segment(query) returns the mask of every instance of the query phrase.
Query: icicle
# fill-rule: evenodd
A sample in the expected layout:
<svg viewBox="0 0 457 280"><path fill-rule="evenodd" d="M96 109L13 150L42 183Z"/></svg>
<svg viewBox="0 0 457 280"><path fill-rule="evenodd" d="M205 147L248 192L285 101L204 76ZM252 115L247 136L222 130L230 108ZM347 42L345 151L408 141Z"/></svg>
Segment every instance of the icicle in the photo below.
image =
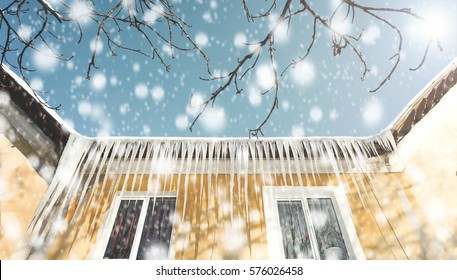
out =
<svg viewBox="0 0 457 280"><path fill-rule="evenodd" d="M361 195L360 188L358 183L354 175L353 164L353 163L350 159L348 148L348 145L346 140L340 140L336 142L338 147L342 152L343 156L343 158L347 167L347 172L349 172L350 177L354 186L355 187L359 197L361 200L363 206L365 209L365 204L362 196Z"/></svg>
<svg viewBox="0 0 457 280"><path fill-rule="evenodd" d="M248 183L249 167L249 148L247 143L243 143L241 147L242 147L242 152L241 152L244 164L243 165L244 172L241 174L244 174L244 192L245 206L247 219L249 222L249 214L248 216L249 210L249 187ZM255 173L253 173L254 175L255 177ZM254 159L251 160L254 161Z"/></svg>
<svg viewBox="0 0 457 280"><path fill-rule="evenodd" d="M276 181L273 182L271 171L273 168L271 167L272 157L270 156L270 152L269 143L267 142L262 142L263 150L265 157L265 171L268 175L268 185L270 186L278 185L276 183ZM265 184L265 179L264 181L264 185L267 185L267 184ZM276 175L275 178L276 180Z"/></svg>
<svg viewBox="0 0 457 280"><path fill-rule="evenodd" d="M342 184L340 170L341 170L339 166L338 165L338 150L334 149L333 142L331 141L324 140L323 143L325 148L327 152L327 156L332 166L333 172L337 178L338 182L341 187Z"/></svg>
<svg viewBox="0 0 457 280"><path fill-rule="evenodd" d="M251 156L252 160L252 166L253 184L253 188L255 196L255 199L257 202L258 198L258 194L257 187L258 189L257 182L257 174L258 176L257 166L258 156L256 150L256 146L257 146L256 142L252 141L250 141L249 140L247 150L248 148L248 152Z"/></svg>
<svg viewBox="0 0 457 280"><path fill-rule="evenodd" d="M244 144L239 141L238 141L236 142L235 143L235 158L234 162L236 163L234 167L234 173L236 177L237 186L238 194L238 206L241 206L241 176L245 171L243 167L243 163L244 163L242 156L242 145Z"/></svg>
<svg viewBox="0 0 457 280"><path fill-rule="evenodd" d="M298 162L298 166L300 166L303 168L299 168L300 172L300 175L305 174L306 181L306 185L302 184L302 186L308 186L308 188L311 184L310 179L308 173L309 173L308 169L309 170L307 165L305 151L305 145L302 141L298 141L297 143L296 141L296 149L298 153L298 159L297 157ZM301 180L302 176L299 176Z"/></svg>
<svg viewBox="0 0 457 280"><path fill-rule="evenodd" d="M314 141L313 143L314 145L313 146L315 150L316 156L314 157L314 161L316 168L318 177L321 182L322 182L321 177L321 173L327 172L327 170L319 170L319 164L324 167L328 167L326 165L326 159L325 157L326 153L324 152L323 145L322 141Z"/></svg>
<svg viewBox="0 0 457 280"><path fill-rule="evenodd" d="M134 143L128 143L126 155L127 157L126 162L128 162L127 170L126 170L123 181L122 187L120 193L120 197L124 197L126 189L128 185L128 180L130 177L132 173L132 168L134 164L136 157L140 147L140 144L136 142L132 142Z"/></svg>
<svg viewBox="0 0 457 280"><path fill-rule="evenodd" d="M194 153L195 147L194 143L188 142L186 144L187 148L186 169L185 175L184 190L184 200L183 207L182 216L183 222L186 215L186 214L189 186L189 179L191 166L193 153Z"/></svg>
<svg viewBox="0 0 457 280"><path fill-rule="evenodd" d="M249 187L248 183L249 167L249 148L248 143L242 143L241 146L242 152L241 150L242 162L244 163L242 169L245 171L241 174L244 174L244 182L243 186L244 190L245 212L245 224L248 244L250 256L252 256L252 241L250 227L249 204ZM252 154L252 161L254 161L254 157ZM252 175L255 176L255 174ZM241 188L241 186L238 187ZM253 188L255 187L254 185Z"/></svg>
<svg viewBox="0 0 457 280"><path fill-rule="evenodd" d="M184 165L187 151L186 146L187 148L187 143L185 142L181 142L177 148L177 150L180 155L180 163L177 176L177 184L176 189L178 197L178 199L181 197L179 197L181 194L181 185L182 187L181 181L181 177L184 169ZM181 223L184 222L184 213L182 213L181 218ZM184 196L183 200L186 199Z"/></svg>
<svg viewBox="0 0 457 280"><path fill-rule="evenodd" d="M118 148L115 152L113 149L112 157L115 163L116 163L113 169L116 175L111 181L110 188L109 186L109 191L105 200L104 199L105 203L113 204L113 203L118 190L118 187L122 179L122 175L123 175L122 171L127 161L126 158L127 158L128 144L126 141L118 141ZM105 221L109 221L112 215L116 215L110 210L105 220Z"/></svg>
<svg viewBox="0 0 457 280"><path fill-rule="evenodd" d="M39 227L32 226L31 239L32 243L38 242L39 245L33 244L32 245L31 251L28 257L32 257L37 251L39 255L47 250L57 235L59 230L55 228L56 221L60 222L64 219L65 213L71 203L75 200L78 193L81 193L77 188L82 178L78 172L72 176L66 172L72 171L70 170L60 169L58 175L58 179L61 183L58 189L51 189L52 193L48 201L43 200L43 202L47 203L47 207L43 209L43 212L38 212L37 219ZM95 144L89 140L87 144L85 140L75 139L75 144L81 141L81 146L86 146L86 150L82 154L81 161L78 161L77 170L84 163L83 172L87 169L90 161L96 154L92 148ZM78 184L75 184L75 191L72 191L72 187L67 187L72 185L75 180L78 180ZM70 156L67 160L71 160ZM67 178L70 178L69 182Z"/></svg>
<svg viewBox="0 0 457 280"><path fill-rule="evenodd" d="M276 167L276 154L275 152L276 150L274 146L275 143L273 141L269 141L267 142L266 143L266 151L268 167L268 172L270 175L270 180L273 176L274 180L272 181L274 186L278 186L279 184L277 176Z"/></svg>
<svg viewBox="0 0 457 280"><path fill-rule="evenodd" d="M353 167L358 178L358 180L356 179L353 171L350 172L353 176L353 182L355 186L360 199L365 210L366 206L363 198L362 193L366 195L366 190L363 177L361 176L361 172L358 159L357 160L356 155L354 152L354 141L348 140L346 140L344 146L348 154L348 158L351 162L351 168L353 165Z"/></svg>
<svg viewBox="0 0 457 280"><path fill-rule="evenodd" d="M89 186L92 184L98 184L98 181L101 170L99 166L100 166L100 157L103 155L102 161L104 162L106 157L108 146L104 143L99 143L98 148L94 150L95 155L94 159L90 161L92 165L91 171L87 177L86 181L80 195L80 200L70 221L70 224L73 225L77 222L76 231L73 236L73 239L70 245L70 249L72 248L81 229L83 223L84 223L87 212L91 205L92 201L92 197L96 191L95 189L96 185ZM88 199L85 198L86 194L91 186L92 188L91 193ZM92 179L96 170L98 170L95 180Z"/></svg>
<svg viewBox="0 0 457 280"><path fill-rule="evenodd" d="M368 168L364 167L367 165L366 160L368 159L368 155L366 149L366 147L360 144L359 144L357 148L356 149L357 156L360 160L361 157L365 162L359 164L364 175L365 174L368 178L368 182L369 186L375 195L376 193L376 188L375 183L374 185L375 180L373 172L373 169L369 167Z"/></svg>
<svg viewBox="0 0 457 280"><path fill-rule="evenodd" d="M219 205L220 207L219 200L220 199L219 192L219 176L220 170L219 172L219 167L221 164L221 144L220 142L216 142L214 146L216 157L215 166L216 164L215 181L214 179L215 184L214 191L214 204L216 219L219 217Z"/></svg>
<svg viewBox="0 0 457 280"><path fill-rule="evenodd" d="M138 177L140 166L143 161L143 156L145 152L147 147L143 141L139 141L138 146L138 152L135 152L135 154L133 160L133 164L136 159L136 163L133 170L133 176L132 183L131 183L129 196L131 196L141 188L139 184L137 190L135 190L136 181ZM127 178L126 177L125 182L129 179Z"/></svg>
<svg viewBox="0 0 457 280"><path fill-rule="evenodd" d="M296 144L301 144L300 142L293 140L289 142L289 145L292 152L292 157L294 162L295 168L296 173L298 182L298 186L304 186L302 178L302 173L303 175L299 161L299 152L298 150L300 149L298 145ZM290 166L290 170L292 169ZM287 159L290 160L290 158Z"/></svg>
<svg viewBox="0 0 457 280"><path fill-rule="evenodd" d="M89 229L95 230L98 226L98 218L103 208L104 203L108 203L107 198L103 196L106 186L107 181L110 175L115 156L118 152L121 145L120 141L114 141L110 150L109 149L106 156L110 156L106 167L104 176L103 181L101 185L99 199L98 197L97 201L101 200L102 202L94 213L89 219ZM91 242L95 234L95 231L93 231L90 240ZM111 189L114 187L111 183ZM100 169L104 169L101 166Z"/></svg>
<svg viewBox="0 0 457 280"><path fill-rule="evenodd" d="M173 191L172 190L172 178L175 168L175 161L173 161L174 151L174 147L175 143L171 141L167 141L167 151L165 154L165 169L163 173L165 176L163 183L163 190L167 192L167 187L169 192Z"/></svg>
<svg viewBox="0 0 457 280"><path fill-rule="evenodd" d="M178 155L177 150L177 143L174 141L167 141L166 146L166 150L167 150L164 156L164 165L161 167L163 170L162 174L164 174L163 185L163 191L166 193L171 193L173 190L173 179L174 175L177 171L177 167L176 166L178 162L177 159Z"/></svg>
<svg viewBox="0 0 457 280"><path fill-rule="evenodd" d="M379 143L381 147L387 151L395 151L397 147L396 144L396 142L392 134L391 130L385 130L384 132L379 135L375 138L378 143Z"/></svg>
<svg viewBox="0 0 457 280"><path fill-rule="evenodd" d="M303 142L306 153L307 158L308 156L309 165L311 172L313 180L313 182L307 185L309 188L312 184L316 184L317 181L316 180L315 173L317 172L314 168L314 162L317 155L313 152L312 147L312 143L309 141L305 141ZM306 162L305 163L306 165Z"/></svg>
<svg viewBox="0 0 457 280"><path fill-rule="evenodd" d="M277 140L276 142L275 140L276 151L278 152L279 164L281 169L281 173L283 180L283 185L286 186L288 185L286 177L286 172L284 162L284 144L282 140ZM274 161L276 161L275 159Z"/></svg>
<svg viewBox="0 0 457 280"><path fill-rule="evenodd" d="M200 192L198 197L194 199L196 205L192 208L195 212L196 226L195 224L196 230L196 237L195 235L196 240L200 240L201 225L200 218L202 208L203 184L203 179L201 176L200 181ZM198 169L202 163L202 169L204 169L203 164L205 160L202 154L205 148L203 142L197 142L195 146L195 157L194 162L195 160L194 179L194 194L196 194L197 186L197 179ZM199 248L199 242L195 242L195 258L197 257ZM200 171L202 176L204 171ZM202 158L200 161L200 157Z"/></svg>
<svg viewBox="0 0 457 280"><path fill-rule="evenodd" d="M229 185L230 192L229 195L231 211L230 215L231 219L231 222L233 222L233 208L234 204L233 200L234 192L234 186L235 166L235 145L232 141L228 143L230 160L229 170L230 174Z"/></svg>
<svg viewBox="0 0 457 280"><path fill-rule="evenodd" d="M206 213L207 226L209 229L210 225L209 214L211 205L210 203L211 193L212 179L213 167L213 163L215 160L217 165L218 163L218 159L214 160L214 150L215 148L214 141L211 141L208 146L208 161L207 184L207 188Z"/></svg>
<svg viewBox="0 0 457 280"><path fill-rule="evenodd" d="M214 177L214 186L213 183L212 176L208 176L208 184L207 189L208 187L207 200L208 206L206 216L207 214L207 222L209 228L210 220L209 222L210 206L211 188L213 188L213 192L211 193L215 196L213 197L214 209L215 221L219 221L219 196L218 180L220 160L221 151L220 142L211 141L210 148L210 152L209 154L214 156L214 160L210 161L209 171L212 175L213 166L214 164L216 169ZM217 222L214 226L213 241L213 245L211 251L210 259L213 259L213 256L216 245L216 239L217 235L218 223Z"/></svg>
<svg viewBox="0 0 457 280"><path fill-rule="evenodd" d="M57 198L68 186L76 174L73 173L80 165L88 151L88 149L92 142L85 138L81 138L71 135L64 151L53 179L36 211L29 228L29 234L32 234L36 227L40 227L44 220L43 220L45 213L50 211L53 207Z"/></svg>
<svg viewBox="0 0 457 280"><path fill-rule="evenodd" d="M99 199L102 194L99 190L100 189L98 186L101 174L104 172L104 167L109 157L109 151L112 149L113 143L112 141L107 141L107 143L101 145L100 152L99 151L100 156L103 156L102 160L98 163L96 159L93 162L93 170L89 175L86 184L92 183L92 189L89 198L86 200L84 208L81 215L77 215L77 220L80 217L85 217L88 212L88 210L92 207L94 202L99 200ZM92 180L94 170L98 170L94 180ZM86 238L91 229L89 226L86 234ZM84 195L81 196L84 197Z"/></svg>
<svg viewBox="0 0 457 280"><path fill-rule="evenodd" d="M121 139L121 144L118 153L111 155L114 157L118 157L118 161L119 163L117 169L118 176L117 176L116 180L113 180L109 191L108 197L106 201L111 204L114 203L116 197L118 192L118 187L122 180L123 175L124 175L124 180L123 185L121 188L119 196L122 197L124 193L128 178L130 174L131 167L135 158L136 153L135 151L134 144L128 142ZM117 214L110 210L107 216L107 222L112 218L112 216ZM127 171L123 174L123 172L126 168L125 165L127 164ZM139 148L139 145L136 146Z"/></svg>
<svg viewBox="0 0 457 280"><path fill-rule="evenodd" d="M160 181L160 177L162 173L164 161L164 155L165 151L164 146L162 141L155 141L154 146L156 147L154 147L157 151L157 153L154 153L155 159L153 163L155 172L153 171L151 175L152 196L153 200L152 202L153 204L153 208L154 208L159 190L161 186ZM152 175L153 173L155 176L154 178Z"/></svg>
<svg viewBox="0 0 457 280"><path fill-rule="evenodd" d="M290 143L291 142L286 140L284 141L283 142L286 159L287 164L287 168L291 184L291 186L295 186L296 184L293 178L292 171L292 166L290 157L290 153L292 148Z"/></svg>
<svg viewBox="0 0 457 280"><path fill-rule="evenodd" d="M215 163L216 167L215 178L214 183L215 181L214 194L214 201L215 215L217 220L220 216L219 215L220 203L219 203L221 198L219 194L220 193L219 184L219 173L221 173L219 167L221 164L221 160L222 146L220 142L216 142L215 145L215 149L216 159Z"/></svg>
<svg viewBox="0 0 457 280"><path fill-rule="evenodd" d="M261 174L261 178L262 186L266 185L265 184L265 175L264 158L263 147L260 142L256 142L254 146L255 146L257 153L259 161L259 169Z"/></svg>
<svg viewBox="0 0 457 280"><path fill-rule="evenodd" d="M153 145L149 142L147 142L143 144L145 149L146 150L144 155L139 162L142 162L143 166L140 177L138 185L138 189L140 189L141 188L143 183L144 177L147 173L149 159L153 150ZM152 175L150 174L148 174L148 177Z"/></svg>
<svg viewBox="0 0 457 280"><path fill-rule="evenodd" d="M221 148L222 160L224 166L223 168L223 172L225 180L224 188L222 190L218 187L218 196L221 196L222 207L225 208L227 203L226 198L226 193L225 193L227 186L230 190L230 175L229 177L230 171L230 163L228 157L228 142L224 140L221 144ZM225 210L224 208L223 211L224 216L226 215ZM223 219L225 227L225 218L224 221Z"/></svg>

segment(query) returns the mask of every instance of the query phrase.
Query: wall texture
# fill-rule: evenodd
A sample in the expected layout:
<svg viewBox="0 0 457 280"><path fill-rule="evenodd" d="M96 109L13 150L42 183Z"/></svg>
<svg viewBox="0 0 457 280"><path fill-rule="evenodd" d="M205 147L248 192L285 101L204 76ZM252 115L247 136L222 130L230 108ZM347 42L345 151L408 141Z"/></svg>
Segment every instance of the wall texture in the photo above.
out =
<svg viewBox="0 0 457 280"><path fill-rule="evenodd" d="M442 99L411 131L401 142L398 150L399 156L398 160L404 165L404 181L410 182L410 193L415 203L412 207L411 215L416 231L421 233L418 237L423 245L420 249L419 257L423 258L438 259L457 259L457 120L457 86L454 86Z"/></svg>
<svg viewBox="0 0 457 280"><path fill-rule="evenodd" d="M11 143L7 138L0 134L0 209L1 213L0 242L0 259L24 259L24 248L26 240L26 234L27 228L44 193L47 187L47 183L35 172L30 163ZM38 158L31 160L38 165Z"/></svg>
<svg viewBox="0 0 457 280"><path fill-rule="evenodd" d="M187 193L184 187L185 177L173 175L147 176L141 179L132 175L129 177L112 175L103 188L100 183L92 190L98 194L86 193L86 201L91 205L98 205L102 207L89 207L89 211L80 217L71 232L66 232L59 237L54 249L48 258L101 258L100 252L96 253L102 244L103 235L109 234L111 229L106 227L106 222L110 213L109 208L116 193L124 187L123 193L128 194L140 191L154 192L156 186L158 191L174 192L178 194L174 231L172 241L175 259L268 259L268 251L263 203L262 186L298 186L298 178L296 174L285 177L278 174L250 174L235 176L234 187L230 188L230 176L225 174L213 175L208 188L208 175L189 175ZM411 200L410 186L402 181L401 174L380 173L373 174L371 179L365 175L355 175L358 185L353 184L350 174L342 176L347 186L346 191L357 233L367 259L396 259L421 258L411 253L406 255L405 251L407 246L414 249L419 246L417 238L411 233L415 230L402 203L402 199ZM310 179L313 186L338 186L335 175L321 174ZM66 219L71 220L74 214L70 209ZM302 175L302 180L306 180L307 175ZM109 186L117 186L110 190Z"/></svg>

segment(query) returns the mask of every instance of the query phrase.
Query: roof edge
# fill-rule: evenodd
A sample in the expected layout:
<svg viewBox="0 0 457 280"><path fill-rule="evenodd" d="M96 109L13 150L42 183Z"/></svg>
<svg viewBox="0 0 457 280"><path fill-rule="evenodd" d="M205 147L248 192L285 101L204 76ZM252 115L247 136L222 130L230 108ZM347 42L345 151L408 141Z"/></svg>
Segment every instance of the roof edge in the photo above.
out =
<svg viewBox="0 0 457 280"><path fill-rule="evenodd" d="M0 90L6 92L7 96L2 98L6 98L9 100L2 100L0 106L6 107L4 111L11 111L13 106L17 112L19 112L28 119L27 124L35 124L36 130L40 131L40 134L46 137L53 146L52 148L59 156L63 151L68 140L70 134L78 134L62 120L53 109L47 107L46 102L42 99L20 78L6 66L2 64L0 71ZM34 146L32 142L37 140L33 138L29 139L25 138Z"/></svg>
<svg viewBox="0 0 457 280"><path fill-rule="evenodd" d="M436 104L440 102L442 98L453 86L457 84L457 58L456 58L429 82L405 107L401 112L387 128L391 130L393 136L397 144L411 131L412 127L416 125Z"/></svg>

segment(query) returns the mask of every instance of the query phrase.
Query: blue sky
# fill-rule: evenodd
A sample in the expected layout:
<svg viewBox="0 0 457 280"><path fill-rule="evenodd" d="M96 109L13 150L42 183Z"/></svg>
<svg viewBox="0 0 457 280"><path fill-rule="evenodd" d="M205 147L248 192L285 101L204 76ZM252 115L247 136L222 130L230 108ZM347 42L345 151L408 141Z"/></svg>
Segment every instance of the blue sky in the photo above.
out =
<svg viewBox="0 0 457 280"><path fill-rule="evenodd" d="M244 79L242 94L236 95L233 88L223 93L212 108L205 113L191 132L187 129L195 114L195 108L188 108L190 95L193 102L207 98L219 83L199 80L199 76L206 77L206 63L197 52L176 52L175 60L169 56L167 47L158 43L161 53L171 67L170 73L158 62L137 54L119 50L117 57L112 57L106 45L100 45L96 62L100 69L92 69L92 80L85 80L87 66L94 43L96 25L90 21L82 24L85 36L78 45L75 25L56 25L57 32L65 36L64 42L54 41L54 46L64 53L74 57L69 61L60 61L34 53L27 55L27 63L38 70L27 75L33 87L48 92L43 97L52 105L62 104L58 114L78 131L86 136L170 136L203 137L210 136L247 137L249 129L256 128L267 114L273 100L272 93L260 95L271 83L268 53L264 50L256 68ZM339 57L333 57L330 35L320 27L315 45L309 58L295 69L287 72L280 82L279 107L263 130L267 137L297 136L364 136L376 134L392 122L409 101L439 72L457 56L457 0L371 1L360 2L400 8L408 7L427 18L429 23L424 24L408 16L384 14L404 32L403 58L393 78L376 93L370 93L386 75L391 64L390 57L395 53L396 41L394 34L388 27L361 14L356 14L356 24L352 26L343 22L336 27L357 36L364 27L364 34L357 44L362 50L371 69L365 81L361 81L361 65L353 53L346 48ZM219 74L235 68L237 58L248 54L249 48L244 42L255 42L263 38L280 12L280 6L270 18L248 23L240 1L194 1L174 0L175 9L191 26L190 33L211 59L212 69ZM307 14L293 19L288 33L283 29L276 34L276 58L278 67L281 71L295 58L304 53L311 39L312 22ZM408 68L417 66L426 47L428 36L438 36L444 49L441 53L433 43L427 59L421 70L411 72ZM133 32L125 30L115 36L134 47L146 48L145 42ZM314 1L314 8L328 15L335 1ZM249 1L253 2L252 11L258 10L263 1Z"/></svg>

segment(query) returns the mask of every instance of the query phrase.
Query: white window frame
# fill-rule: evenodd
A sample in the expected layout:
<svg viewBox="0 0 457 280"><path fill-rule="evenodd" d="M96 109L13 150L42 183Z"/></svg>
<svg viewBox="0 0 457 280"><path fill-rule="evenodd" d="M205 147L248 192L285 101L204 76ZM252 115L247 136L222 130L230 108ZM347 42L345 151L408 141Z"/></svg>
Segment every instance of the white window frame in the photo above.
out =
<svg viewBox="0 0 457 280"><path fill-rule="evenodd" d="M139 217L132 248L128 259L135 260L138 253L139 246L150 199L155 197L156 199L161 198L173 198L177 199L177 192L135 192L125 191L123 192L117 192L114 200L108 215L108 219L102 230L102 239L96 253L99 259L103 259L117 215L122 200L143 200L143 203ZM173 259L175 255L173 248L173 243L175 223L175 218L172 219L172 231L170 239L170 246L167 259ZM176 212L176 205L175 210Z"/></svg>
<svg viewBox="0 0 457 280"><path fill-rule="evenodd" d="M311 234L311 245L315 259L321 259L317 247L317 243L315 239L313 227L307 201L308 198L330 198L337 218L346 247L348 253L349 259L354 260L366 259L358 238L356 232L352 219L352 215L343 186L305 187L293 187L263 186L263 193L265 220L267 232L268 254L270 259L285 259L281 229L277 204L278 201L302 201L305 218Z"/></svg>

